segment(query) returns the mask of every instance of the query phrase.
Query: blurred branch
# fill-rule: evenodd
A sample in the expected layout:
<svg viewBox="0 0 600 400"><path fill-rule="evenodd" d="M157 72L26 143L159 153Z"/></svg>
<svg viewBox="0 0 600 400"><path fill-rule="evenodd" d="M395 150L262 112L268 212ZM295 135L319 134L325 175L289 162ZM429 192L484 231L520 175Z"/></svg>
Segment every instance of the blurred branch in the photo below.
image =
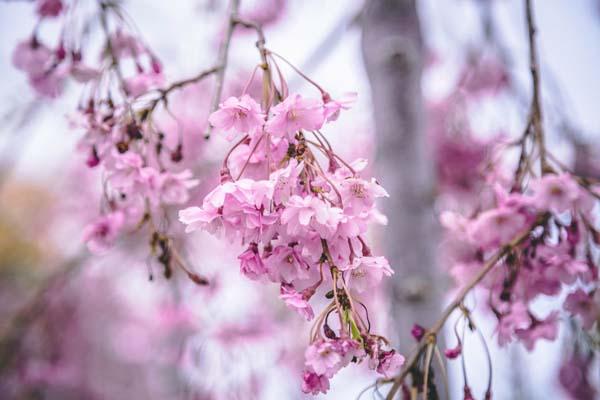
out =
<svg viewBox="0 0 600 400"><path fill-rule="evenodd" d="M210 114L217 110L220 102L223 89L225 74L228 58L230 44L236 23L236 19L239 11L240 4L240 0L231 0L229 13L229 17L226 30L225 35L219 49L218 57L216 65L218 65L219 69L216 74L216 81L210 108L209 113ZM212 131L212 127L210 123L207 126L205 133L205 138L209 139Z"/></svg>
<svg viewBox="0 0 600 400"><path fill-rule="evenodd" d="M10 176L22 153L23 148L34 132L30 129L23 129L34 120L36 115L42 107L43 103L39 97L31 101L22 111L21 115L15 125L7 128L9 130L7 141L0 152L0 192ZM15 111L6 114L6 117L1 119L6 120L13 116Z"/></svg>
<svg viewBox="0 0 600 400"><path fill-rule="evenodd" d="M21 350L23 341L30 328L45 311L49 303L47 296L52 291L62 287L67 283L71 276L77 269L88 257L87 253L83 252L68 260L55 272L46 279L36 291L31 300L26 303L14 316L8 327L8 331L4 333L0 339L0 376L11 367Z"/></svg>
<svg viewBox="0 0 600 400"><path fill-rule="evenodd" d="M536 29L531 0L525 0L526 16L527 20L529 51L530 55L529 59L533 90L531 105L531 122L539 149L540 155L542 175L547 168L546 151L544 135L540 88L540 82L539 65L536 45L535 44Z"/></svg>
<svg viewBox="0 0 600 400"><path fill-rule="evenodd" d="M343 15L330 31L327 34L324 38L310 54L303 63L300 70L308 74L311 71L317 68L320 64L324 62L327 58L339 44L344 36L344 33L351 27L359 24L362 11L352 15ZM302 80L298 77L293 80ZM296 82L292 82L293 85Z"/></svg>

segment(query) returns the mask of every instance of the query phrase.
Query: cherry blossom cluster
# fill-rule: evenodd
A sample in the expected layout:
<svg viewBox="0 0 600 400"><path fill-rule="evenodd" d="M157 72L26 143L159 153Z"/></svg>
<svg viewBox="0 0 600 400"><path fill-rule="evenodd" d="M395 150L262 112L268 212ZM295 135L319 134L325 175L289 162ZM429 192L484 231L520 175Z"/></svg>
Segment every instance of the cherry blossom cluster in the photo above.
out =
<svg viewBox="0 0 600 400"><path fill-rule="evenodd" d="M460 205L453 204L461 212L443 212L440 220L448 231L444 256L451 258L450 273L460 287L468 285L491 257L499 252L504 253L498 265L485 275L479 287L485 288L488 306L498 320L496 335L501 346L516 339L531 351L538 339L554 340L557 336L560 313L557 309L542 317L533 314L531 303L542 296L558 297L567 292L563 307L568 314L579 320L583 329L590 329L600 317L600 294L597 290L598 282L596 247L599 243L595 207L600 194L593 180L576 175L546 150L540 113L532 110L524 135L513 143L499 135L488 143L472 138L468 121L455 127L463 135L460 140L445 140L438 147L438 159L444 191L459 199ZM485 95L496 95L499 89L514 89L501 64L484 59L478 66L460 80L457 91L434 110L441 121L433 120L437 138L449 135L438 133L448 129L448 109L465 109L465 101ZM514 146L520 150L519 160L514 174L508 173L501 162ZM449 358L456 358L456 349L448 349Z"/></svg>
<svg viewBox="0 0 600 400"><path fill-rule="evenodd" d="M70 117L70 126L83 134L77 148L85 155L87 167L101 170L103 190L100 215L83 231L83 239L92 253L105 253L123 234L137 232L147 227L152 258L164 268L164 275L169 278L173 266L181 267L195 282L204 283L204 279L189 270L176 250L169 232L168 212L170 206L186 204L190 196L190 190L200 183L187 168L191 163L184 159L184 149L181 129L167 132L161 128L161 122L155 115L161 104L169 115L173 116L168 107L167 97L171 91L190 83L195 83L212 72L210 71L193 78L166 86L160 61L139 35L132 32L119 5L113 2L98 1L91 19L101 27L102 44L99 68L93 68L85 65L83 53L88 38L85 32L77 32L74 20L85 16L80 2L65 3L60 0L39 0L37 10L41 21L62 16L63 27L55 49L43 44L35 32L14 50L13 65L27 73L32 86L40 95L54 97L60 95L68 76L84 85L78 111Z"/></svg>
<svg viewBox="0 0 600 400"><path fill-rule="evenodd" d="M221 103L219 109L210 115L209 123L229 140L237 140L223 161L220 184L205 197L201 205L181 210L179 216L189 232L199 229L223 236L232 242L241 243L246 249L238 256L241 273L250 279L280 284L280 296L286 305L308 320L315 320L306 352L302 391L309 393L328 392L330 379L342 368L352 362L358 363L367 360L370 367L387 377L401 366L404 358L393 350L385 350L388 340L372 333L367 309L359 297L377 289L383 278L392 275L393 271L384 257L374 255L365 240L368 225L373 222L384 222L385 218L376 210L375 199L388 196L375 179L365 179L361 175L367 164L363 159L349 164L336 154L322 130L325 125L335 121L342 110L348 109L353 102L354 94L336 100L312 81L322 95L318 98L308 98L298 94L289 94L284 78L277 88L271 75L273 69L280 71L275 58L284 59L265 49L263 53L268 62L262 64L264 95L261 104L244 92L238 97L230 97ZM331 301L316 317L310 302L318 292Z"/></svg>
<svg viewBox="0 0 600 400"><path fill-rule="evenodd" d="M580 319L583 327L588 330L600 316L600 309L594 300L598 277L597 265L592 254L591 246L598 240L597 233L593 227L594 215L595 193L581 187L573 176L566 172L546 174L530 181L527 190L509 192L500 186L496 188L495 205L469 218L450 213L442 214L442 223L453 232L462 244L461 249L456 249L455 262L450 272L459 283L464 284L473 277L490 254L507 246L511 246L501 263L485 277L481 285L489 291L488 305L498 320L496 332L498 343L502 346L516 339L522 342L528 350L532 350L538 339L554 340L557 336L559 313L556 309L543 317L535 315L530 308L530 303L540 296L558 296L565 289L570 290L563 305L566 311ZM523 239L515 241L521 235Z"/></svg>

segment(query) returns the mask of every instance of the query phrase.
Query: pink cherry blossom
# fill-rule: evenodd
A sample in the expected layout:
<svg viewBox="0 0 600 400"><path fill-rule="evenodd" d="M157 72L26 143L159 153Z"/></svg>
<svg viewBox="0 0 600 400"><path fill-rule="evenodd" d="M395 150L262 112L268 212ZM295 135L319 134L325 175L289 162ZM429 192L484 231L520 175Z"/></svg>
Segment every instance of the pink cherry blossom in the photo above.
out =
<svg viewBox="0 0 600 400"><path fill-rule="evenodd" d="M298 94L292 94L272 109L273 116L267 122L265 126L266 131L271 134L278 137L283 137L287 136L292 141L296 133L301 130L316 130L320 129L324 122L323 104L321 100L313 99L306 99Z"/></svg>
<svg viewBox="0 0 600 400"><path fill-rule="evenodd" d="M191 171L187 170L177 173L166 172L160 173L155 169L150 167L140 169L140 179L146 187L147 195L149 199L156 204L160 202L167 204L182 204L188 201L189 197L189 189L198 185L199 180L194 179Z"/></svg>
<svg viewBox="0 0 600 400"><path fill-rule="evenodd" d="M118 58L131 57L136 57L146 52L146 48L138 38L132 35L121 30L117 30L111 37L111 43L113 50L115 54Z"/></svg>
<svg viewBox="0 0 600 400"><path fill-rule="evenodd" d="M467 230L472 242L478 244L481 248L486 249L499 246L507 243L511 240L526 227L527 219L524 215L509 208L494 208L483 212L468 226Z"/></svg>
<svg viewBox="0 0 600 400"><path fill-rule="evenodd" d="M87 245L87 246L91 253L100 254L106 252L113 244L120 232L124 222L124 215L121 211L116 211L100 217L94 222L85 227L83 234L83 240Z"/></svg>
<svg viewBox="0 0 600 400"><path fill-rule="evenodd" d="M209 232L214 233L217 231L217 227L214 223L211 229L210 227L212 222L219 217L218 209L213 209L209 211L199 207L193 206L179 211L178 216L180 222L186 225L185 231L189 233L201 229L205 229Z"/></svg>
<svg viewBox="0 0 600 400"><path fill-rule="evenodd" d="M298 246L280 245L274 248L268 255L264 262L270 278L274 282L280 282L291 283L298 279L305 279L310 276L308 270L310 267L298 248Z"/></svg>
<svg viewBox="0 0 600 400"><path fill-rule="evenodd" d="M139 183L141 182L142 178L141 174L143 163L142 157L138 154L131 151L125 153L116 155L113 162L114 170L109 179L112 186L117 189L127 191L135 187Z"/></svg>
<svg viewBox="0 0 600 400"><path fill-rule="evenodd" d="M264 123L264 115L261 110L260 106L253 98L248 95L244 95L239 98L234 97L230 97L220 104L220 109L210 115L209 121L212 126L223 131L235 131L227 136L228 140L233 139L237 134L242 133L254 134L257 130L261 128Z"/></svg>
<svg viewBox="0 0 600 400"><path fill-rule="evenodd" d="M256 243L251 243L246 251L241 254L238 258L240 261L240 270L242 274L253 280L255 280L259 278L267 272L261 257L260 257Z"/></svg>
<svg viewBox="0 0 600 400"><path fill-rule="evenodd" d="M520 341L523 343L528 351L532 351L538 339L544 339L552 341L555 340L558 334L558 311L552 311L547 318L541 321L534 321L530 327L525 329L517 329L515 332Z"/></svg>
<svg viewBox="0 0 600 400"><path fill-rule="evenodd" d="M389 197L388 193L373 179L373 180L369 182L358 178L350 178L343 180L340 184L340 192L343 198L344 204L344 212L353 215L358 215L372 209L375 203L375 199L381 197Z"/></svg>
<svg viewBox="0 0 600 400"><path fill-rule="evenodd" d="M44 73L49 67L49 65L53 56L53 52L43 44L39 42L34 38L30 38L19 43L14 50L12 58L13 65L18 69L28 74L37 76Z"/></svg>
<svg viewBox="0 0 600 400"><path fill-rule="evenodd" d="M333 377L340 369L348 364L354 356L359 354L360 345L357 341L341 338L339 339L319 339L311 344L306 350L305 355L305 364L308 370L314 372L319 375L324 375L329 378Z"/></svg>
<svg viewBox="0 0 600 400"><path fill-rule="evenodd" d="M402 355L398 353L394 350L379 353L379 362L377 366L376 371L381 374L386 378L390 378L399 372L400 368L404 365L405 359Z"/></svg>
<svg viewBox="0 0 600 400"><path fill-rule="evenodd" d="M286 207L281 216L281 222L286 225L288 234L293 235L301 234L306 232L311 228L320 234L325 238L329 238L336 230L341 218L342 210L336 207L333 207L314 196L308 196L302 197L295 195L290 198Z"/></svg>
<svg viewBox="0 0 600 400"><path fill-rule="evenodd" d="M389 263L385 257L380 257L365 256L363 257L356 257L351 265L344 270L348 272L348 286L360 293L364 292L375 287L380 283L384 276L391 276L394 272L389 265Z"/></svg>
<svg viewBox="0 0 600 400"><path fill-rule="evenodd" d="M314 318L314 312L312 308L308 302L306 296L302 293L297 292L292 285L282 284L280 290L280 298L285 301L286 305L293 309L306 319L308 322Z"/></svg>
<svg viewBox="0 0 600 400"><path fill-rule="evenodd" d="M327 393L330 387L329 380L326 376L317 374L306 370L303 374L302 392L315 395L321 393Z"/></svg>
<svg viewBox="0 0 600 400"><path fill-rule="evenodd" d="M320 339L313 343L306 349L305 356L305 362L307 367L315 373L319 375L324 375L330 378L340 369L343 357L338 348L335 341Z"/></svg>
<svg viewBox="0 0 600 400"><path fill-rule="evenodd" d="M569 173L563 173L559 175L551 174L546 174L538 180L533 181L531 186L534 193L534 202L539 209L560 213L571 209L580 196L580 189Z"/></svg>
<svg viewBox="0 0 600 400"><path fill-rule="evenodd" d="M39 95L49 98L56 98L63 92L67 74L66 69L60 66L36 75L29 75L29 83Z"/></svg>
<svg viewBox="0 0 600 400"><path fill-rule="evenodd" d="M600 308L593 300L591 296L581 289L578 289L568 295L564 303L564 309L568 311L572 314L580 317L582 322L583 329L591 329L594 324L600 317Z"/></svg>
<svg viewBox="0 0 600 400"><path fill-rule="evenodd" d="M597 398L597 390L590 378L590 372L594 358L574 352L574 354L565 360L561 366L559 374L559 381L563 389L567 391L570 399L593 399Z"/></svg>
<svg viewBox="0 0 600 400"><path fill-rule="evenodd" d="M290 161L289 165L285 168L277 170L270 175L270 180L274 182L274 186L273 201L277 204L286 203L290 197L295 192L298 177L304 168L304 163L302 162L298 163L295 159Z"/></svg>
<svg viewBox="0 0 600 400"><path fill-rule="evenodd" d="M148 73L140 73L129 78L125 82L125 86L129 95L133 97L137 97L147 92L151 89L160 87L164 85L164 77L161 73L150 72Z"/></svg>
<svg viewBox="0 0 600 400"><path fill-rule="evenodd" d="M336 121L339 117L341 109L348 110L355 103L357 96L357 92L351 92L345 94L338 99L331 99L329 95L327 94L323 96L325 121L329 122Z"/></svg>
<svg viewBox="0 0 600 400"><path fill-rule="evenodd" d="M37 9L37 14L42 17L57 17L62 11L64 7L62 0L38 0Z"/></svg>
<svg viewBox="0 0 600 400"><path fill-rule="evenodd" d="M517 329L524 329L530 326L531 322L531 318L526 305L520 302L512 304L512 305L508 314L502 316L496 329L498 336L498 342L501 347L511 342Z"/></svg>

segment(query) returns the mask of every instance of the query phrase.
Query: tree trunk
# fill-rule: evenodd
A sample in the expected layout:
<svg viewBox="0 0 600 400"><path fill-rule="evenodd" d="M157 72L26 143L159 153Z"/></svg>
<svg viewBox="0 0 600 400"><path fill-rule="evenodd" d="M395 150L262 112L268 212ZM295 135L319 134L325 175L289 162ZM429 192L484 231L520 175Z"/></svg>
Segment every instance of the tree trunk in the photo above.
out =
<svg viewBox="0 0 600 400"><path fill-rule="evenodd" d="M414 322L428 328L439 315L441 296L440 290L443 282L436 269L435 256L437 245L432 204L434 181L432 155L426 147L421 79L423 60L423 44L415 0L371 0L366 2L362 18L362 47L365 66L371 85L377 144L376 165L382 186L388 190L390 198L383 201L385 214L390 218L383 237L383 249L395 271L392 286L393 299L392 308L394 327L401 351L408 352L416 343L409 333Z"/></svg>

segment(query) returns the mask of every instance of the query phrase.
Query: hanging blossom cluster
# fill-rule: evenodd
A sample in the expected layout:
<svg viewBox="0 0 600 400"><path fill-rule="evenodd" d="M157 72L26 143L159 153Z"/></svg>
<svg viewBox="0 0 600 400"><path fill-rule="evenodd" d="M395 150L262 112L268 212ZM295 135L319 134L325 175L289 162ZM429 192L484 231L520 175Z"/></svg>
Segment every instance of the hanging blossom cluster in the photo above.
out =
<svg viewBox="0 0 600 400"><path fill-rule="evenodd" d="M132 33L117 2L99 1L87 22L100 24L103 43L100 56L101 66L97 68L87 67L83 56L88 31L77 32L74 20L85 19L86 14L78 1L68 5L58 0L38 1L38 14L41 20L63 16L63 26L57 46L53 49L43 44L34 32L32 36L18 45L13 56L14 65L28 74L30 83L40 95L54 97L60 95L66 79L70 76L84 85L78 110L70 119L71 127L84 133L77 148L84 154L87 167L101 170L103 187L100 215L83 231L83 239L90 251L97 254L106 252L121 237L128 233L138 232L148 226L151 257L163 267L165 277L170 277L174 266L179 267L196 283L203 284L206 280L190 270L177 251L169 227L169 207L186 204L190 196L190 190L200 183L186 167L193 164L184 159L185 151L181 129L165 133L154 113L162 106L175 119L168 106L168 95L174 90L199 81L214 72L216 67L192 78L166 85L162 72L161 62L139 35Z"/></svg>
<svg viewBox="0 0 600 400"><path fill-rule="evenodd" d="M496 192L496 204L469 219L449 212L442 215L442 221L463 244L455 256L456 263L451 267L451 273L459 283L466 283L478 272L489 255L507 246L506 255L497 267L486 276L481 285L489 291L488 305L498 320L496 331L498 343L502 346L514 340L520 341L531 351L538 339L554 340L557 336L559 312L555 310L544 317L536 316L530 309L529 304L541 295L558 296L565 287L570 291L564 303L564 309L579 319L585 329L590 329L600 316L600 309L595 301L598 273L591 247L599 241L597 231L593 228L595 193L579 185L576 179L567 172L546 174L530 181L527 189L510 192L498 185Z"/></svg>
<svg viewBox="0 0 600 400"><path fill-rule="evenodd" d="M598 246L600 242L596 209L600 193L600 184L592 178L577 175L546 149L539 92L534 79L534 98L524 134L516 141L499 143L486 159L481 161L478 168L485 183L468 215L447 211L441 214L441 223L449 232L445 255L451 260L449 272L462 290L458 301L451 305L461 309L466 327L476 330L470 311L462 303L467 292L476 287L483 292L486 306L496 318L495 338L501 347L516 340L531 352L539 340L553 341L557 338L560 321L564 315L576 321L582 330L592 333L598 330L600 318L600 296L598 274ZM536 314L533 302L542 297L559 297L565 295L561 309L554 309L544 315ZM512 148L517 148L520 154L514 173L506 173L500 163ZM446 350L445 354L450 360L460 356L464 345L455 325L457 346ZM465 400L473 398L465 376ZM491 373L486 396L491 395Z"/></svg>
<svg viewBox="0 0 600 400"><path fill-rule="evenodd" d="M323 126L336 120L341 110L348 109L354 100L354 94L335 100L318 85L297 71L320 91L320 98L311 98L289 93L276 60L286 60L262 47L263 91L262 105L243 91L240 96L227 98L209 118L211 125L231 140L237 140L223 161L220 184L205 197L200 207L191 207L180 211L179 217L189 232L199 229L223 236L231 241L243 244L246 248L238 257L242 274L251 279L280 284L280 297L286 305L314 324L306 353L302 389L308 393L328 392L330 379L342 368L352 362L359 363L366 360L371 368L386 376L390 375L402 365L403 357L391 349L386 349L388 340L372 333L367 309L359 297L376 289L383 279L393 273L386 258L373 254L365 240L368 225L373 222L384 222L385 218L376 210L375 199L388 196L376 180L360 177L367 163L362 159L349 164L337 155L321 130ZM320 292L330 301L316 317L310 301ZM274 68L279 72L280 86L275 86L271 72Z"/></svg>
<svg viewBox="0 0 600 400"><path fill-rule="evenodd" d="M480 177L477 192L470 195L478 197L468 217L452 212L442 213L441 220L450 236L447 256L453 261L449 271L459 286L465 286L479 271L492 254L510 246L497 267L487 274L480 285L488 291L488 305L498 320L496 332L498 343L502 346L514 340L521 341L528 350L532 350L538 339L554 340L557 336L560 313L556 309L543 317L536 316L531 310L530 303L542 296L559 296L565 289L569 290L563 305L565 311L580 321L583 328L589 330L600 317L600 294L596 289L598 282L597 259L593 248L599 244L595 207L599 194L599 186L589 179L578 176L567 168L546 150L540 114L531 114L524 134L518 141L506 143L506 139L496 138L496 149L488 145L487 156L470 157L473 169ZM464 82L465 90L473 96L484 90L491 94L511 83L506 74L497 72L499 68L482 61L481 67L491 70L489 77L478 79L478 74L471 74L478 84L473 87L468 80ZM498 165L509 148L517 146L521 153L515 174L508 174Z"/></svg>
<svg viewBox="0 0 600 400"><path fill-rule="evenodd" d="M409 398L411 390L423 393L424 398L437 394L432 368L433 354L438 352L437 336L455 310L460 314L454 327L456 345L445 350L446 359L456 359L462 356L466 329L475 332L481 341L491 370L492 365L485 338L475 322L475 317L465 303L466 297L475 290L479 291L478 301L497 319L494 336L500 346L517 341L531 352L540 340L557 340L560 320L566 317L575 322L588 342L586 348L592 347L600 328L600 297L598 269L599 224L597 210L600 197L600 182L593 177L581 175L564 164L546 148L531 1L526 1L533 93L524 133L513 142L499 136L489 143L475 141L466 148L443 145L438 148L437 156L445 195L458 201L442 201L443 205L455 208L441 213L440 220L447 231L443 260L457 284L457 291L436 322L427 328L415 325L411 332L419 344L398 375L379 383L394 383L386 397L391 400L400 389ZM506 73L483 62L481 66L490 69L488 76L470 73L475 84L461 78L458 91L448 98L459 106L442 103L432 129L438 136L454 129L470 138L469 124L449 125L447 117L449 108L464 109L467 101L482 95L495 95L499 89L515 89ZM569 393L588 397L593 391L587 379L591 351L577 349L560 371L560 382ZM535 302L543 297L555 299L557 306L542 315ZM463 358L464 400L476 399L469 385ZM489 371L486 392L480 398L492 399L492 371ZM463 334L458 328L463 322ZM449 150L447 157L439 157Z"/></svg>

